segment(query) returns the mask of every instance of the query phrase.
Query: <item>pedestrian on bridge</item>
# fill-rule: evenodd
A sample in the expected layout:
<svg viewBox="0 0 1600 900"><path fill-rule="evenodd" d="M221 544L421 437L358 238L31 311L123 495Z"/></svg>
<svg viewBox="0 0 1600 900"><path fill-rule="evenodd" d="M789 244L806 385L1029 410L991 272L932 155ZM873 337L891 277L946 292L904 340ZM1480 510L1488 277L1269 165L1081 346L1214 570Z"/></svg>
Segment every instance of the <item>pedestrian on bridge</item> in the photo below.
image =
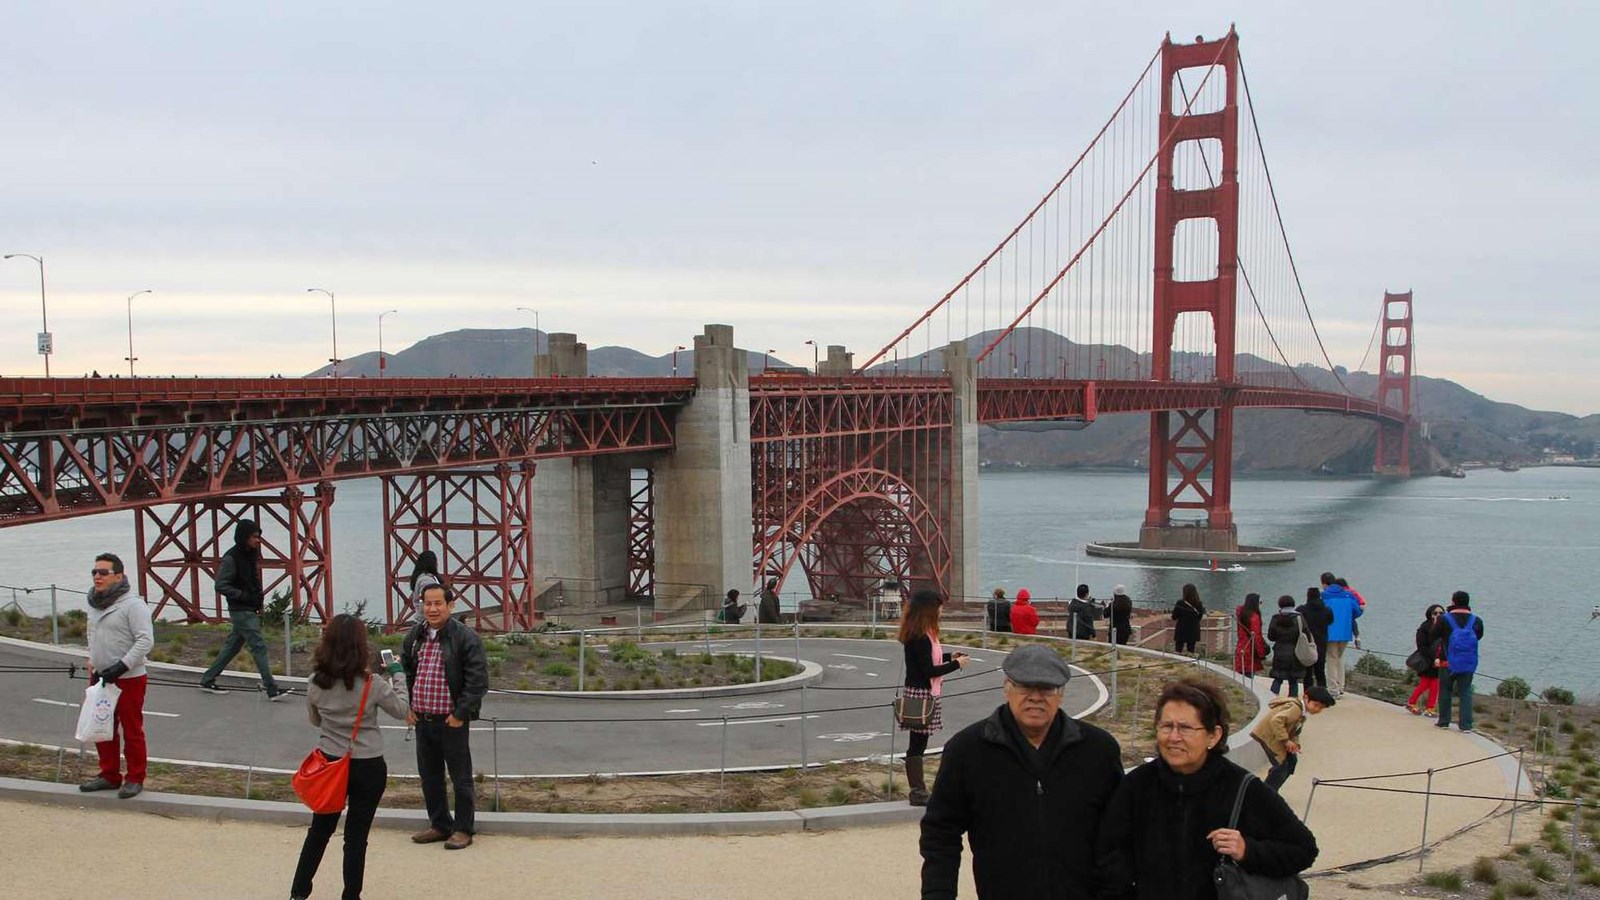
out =
<svg viewBox="0 0 1600 900"><path fill-rule="evenodd" d="M905 675L901 695L903 701L931 701L929 715L920 721L910 721L905 715L897 718L898 728L909 732L909 741L904 761L909 789L909 804L915 806L926 806L929 798L924 776L924 755L930 736L943 727L940 703L943 676L968 665L968 654L945 652L939 640L939 622L943 599L935 590L923 589L914 593L903 611L897 637L903 646Z"/></svg>
<svg viewBox="0 0 1600 900"><path fill-rule="evenodd" d="M1201 635L1201 623L1206 611L1194 584L1188 583L1183 586L1180 599L1173 608L1170 617L1175 623L1174 634L1175 652L1195 654Z"/></svg>
<svg viewBox="0 0 1600 900"><path fill-rule="evenodd" d="M1322 600L1333 615L1328 630L1328 649L1326 657L1328 688L1336 699L1344 694L1346 673L1343 660L1345 649L1354 638L1354 623L1364 612L1363 605L1352 592L1337 583L1336 577L1330 572L1325 572L1320 576Z"/></svg>
<svg viewBox="0 0 1600 900"><path fill-rule="evenodd" d="M100 774L79 786L81 791L88 792L116 789L120 799L131 799L141 793L147 772L147 752L142 709L147 686L146 658L154 643L151 611L140 596L133 594L121 560L117 555L105 552L96 557L91 572L93 585L88 594L88 637L91 684L104 681L121 689L115 708L112 740L96 743ZM124 777L118 737L125 743L127 767Z"/></svg>
<svg viewBox="0 0 1600 900"><path fill-rule="evenodd" d="M453 617L453 594L443 585L432 585L424 591L424 621L413 626L403 641L401 658L412 708L406 724L415 726L418 771L430 826L411 837L416 844L445 842L448 850L464 849L472 844L475 830L475 797L470 746L470 723L479 717L482 700L488 691L488 667L483 644L474 630ZM444 780L447 769L455 794L455 815L451 817Z"/></svg>
<svg viewBox="0 0 1600 900"><path fill-rule="evenodd" d="M278 701L292 692L277 685L272 672L266 643L262 635L260 618L264 597L260 555L261 529L253 520L241 520L236 527L233 547L222 557L215 583L216 592L225 598L232 628L214 662L201 676L200 688L210 693L224 694L228 691L218 685L217 679L242 648L248 647L269 700Z"/></svg>

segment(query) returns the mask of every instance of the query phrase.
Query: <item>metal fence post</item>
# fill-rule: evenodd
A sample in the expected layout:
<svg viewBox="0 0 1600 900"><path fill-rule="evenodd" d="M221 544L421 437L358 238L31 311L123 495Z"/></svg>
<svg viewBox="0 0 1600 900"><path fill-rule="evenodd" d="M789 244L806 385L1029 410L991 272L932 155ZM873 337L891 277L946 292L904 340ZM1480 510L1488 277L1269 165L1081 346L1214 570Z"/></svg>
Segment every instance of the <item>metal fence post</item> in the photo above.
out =
<svg viewBox="0 0 1600 900"><path fill-rule="evenodd" d="M283 615L285 654L284 669L284 676L288 677L291 673L292 637L292 608L285 608Z"/></svg>
<svg viewBox="0 0 1600 900"><path fill-rule="evenodd" d="M1517 809L1520 803L1520 784L1523 771L1523 760L1525 748L1519 747L1516 752L1517 760L1517 769L1515 777L1514 790L1510 815L1510 824L1507 841L1508 846L1513 842Z"/></svg>
<svg viewBox="0 0 1600 900"><path fill-rule="evenodd" d="M1120 644L1113 640L1112 647L1111 693L1112 719L1119 718L1119 702L1118 679L1120 664L1120 656L1119 652Z"/></svg>
<svg viewBox="0 0 1600 900"><path fill-rule="evenodd" d="M800 622L799 624L798 613L794 626L795 663L798 671L803 669L800 658L801 657L800 644Z"/></svg>
<svg viewBox="0 0 1600 900"><path fill-rule="evenodd" d="M882 598L880 594L880 600L875 600L869 597L869 605L871 629L871 638L877 640L878 616L878 604Z"/></svg>
<svg viewBox="0 0 1600 900"><path fill-rule="evenodd" d="M494 789L494 812L501 812L500 780L500 775L498 761L498 718L491 718L492 734L492 754Z"/></svg>
<svg viewBox="0 0 1600 900"><path fill-rule="evenodd" d="M585 689L586 651L586 630L580 629L579 634L578 657L578 674L577 689L581 694Z"/></svg>
<svg viewBox="0 0 1600 900"><path fill-rule="evenodd" d="M725 790L728 718L725 714L721 719L721 740L719 770L719 780L718 799L719 809L726 809Z"/></svg>
<svg viewBox="0 0 1600 900"><path fill-rule="evenodd" d="M257 694L251 732L251 744L256 750L251 755L251 759L247 766L247 775L244 790L244 799L250 799L253 777L254 762L259 752L260 745L259 736L259 720L265 697L265 689L263 685L257 689Z"/></svg>
<svg viewBox="0 0 1600 900"><path fill-rule="evenodd" d="M642 606L636 606L636 639L640 642L642 642Z"/></svg>
<svg viewBox="0 0 1600 900"><path fill-rule="evenodd" d="M709 657L711 653L710 631L712 614L710 610L706 610L704 614L704 652Z"/></svg>
<svg viewBox="0 0 1600 900"><path fill-rule="evenodd" d="M1319 778L1313 777L1312 782L1311 789L1308 795L1306 806L1301 818L1303 824L1309 821L1309 816L1317 787L1320 782Z"/></svg>
<svg viewBox="0 0 1600 900"><path fill-rule="evenodd" d="M76 665L70 664L67 670L67 694L68 700L63 703L64 730L76 741L75 729L73 727L71 715L71 697L73 693ZM58 762L55 780L58 784L61 781L67 740L64 736L58 752Z"/></svg>
<svg viewBox="0 0 1600 900"><path fill-rule="evenodd" d="M1434 769L1430 768L1427 772L1427 782L1425 790L1425 796L1424 813L1422 825L1422 838L1419 850L1419 874L1424 868L1427 846L1427 833L1429 814L1431 803L1431 787L1434 773Z"/></svg>
<svg viewBox="0 0 1600 900"><path fill-rule="evenodd" d="M1573 895L1574 881L1577 873L1576 860L1578 845L1578 839L1579 823L1582 817L1582 798L1575 798L1571 823L1571 830L1569 852L1569 867L1566 896L1569 900Z"/></svg>
<svg viewBox="0 0 1600 900"><path fill-rule="evenodd" d="M758 615L755 630L755 664L754 673L756 682L760 682L762 678L761 651L761 623Z"/></svg>
<svg viewBox="0 0 1600 900"><path fill-rule="evenodd" d="M52 642L55 646L60 644L58 611L57 596L57 585L53 583L50 586L50 598Z"/></svg>
<svg viewBox="0 0 1600 900"><path fill-rule="evenodd" d="M804 769L808 767L807 730L806 722L807 712L807 696L806 685L802 684L800 690L800 754L802 773Z"/></svg>
<svg viewBox="0 0 1600 900"><path fill-rule="evenodd" d="M898 721L895 715L894 703L892 701L889 705L891 716L891 724L889 730L889 749L886 759L886 772L887 776L885 788L885 800L893 800L893 769L895 757L895 738Z"/></svg>

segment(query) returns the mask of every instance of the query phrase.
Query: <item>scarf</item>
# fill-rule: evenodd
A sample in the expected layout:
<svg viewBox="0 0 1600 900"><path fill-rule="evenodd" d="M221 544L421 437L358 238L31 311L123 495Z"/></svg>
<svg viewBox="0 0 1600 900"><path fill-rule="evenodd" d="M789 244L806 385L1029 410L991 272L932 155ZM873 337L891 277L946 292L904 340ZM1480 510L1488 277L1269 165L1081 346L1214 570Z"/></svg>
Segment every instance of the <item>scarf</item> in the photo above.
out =
<svg viewBox="0 0 1600 900"><path fill-rule="evenodd" d="M103 592L91 588L87 594L88 602L94 609L103 611L111 606L119 599L130 592L130 584L125 576L115 586Z"/></svg>

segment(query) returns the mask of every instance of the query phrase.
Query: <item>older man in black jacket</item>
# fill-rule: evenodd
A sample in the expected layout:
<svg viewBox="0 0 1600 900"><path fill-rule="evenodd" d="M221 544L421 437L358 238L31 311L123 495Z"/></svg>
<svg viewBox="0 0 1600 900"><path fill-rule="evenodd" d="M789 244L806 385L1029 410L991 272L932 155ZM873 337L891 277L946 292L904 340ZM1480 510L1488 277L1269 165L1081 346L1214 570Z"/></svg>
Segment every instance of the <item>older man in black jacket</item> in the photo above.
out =
<svg viewBox="0 0 1600 900"><path fill-rule="evenodd" d="M431 584L422 590L423 621L412 627L403 641L401 662L407 676L412 711L407 721L416 727L418 771L430 825L411 839L418 844L446 841L446 849L456 850L471 846L475 829L475 795L469 742L471 721L479 717L481 703L488 690L486 655L480 639L472 629L452 617L454 596L441 584ZM447 768L455 793L455 815L452 819L446 799L444 776Z"/></svg>
<svg viewBox="0 0 1600 900"><path fill-rule="evenodd" d="M1057 652L1043 646L1024 646L1010 653L1003 664L1006 702L987 718L962 730L947 743L930 801L921 823L922 893L924 900L955 899L963 833L969 837L978 897L993 900L1022 900L1094 897L1097 886L1094 850L1099 820L1122 775L1121 749L1115 738L1095 726L1076 721L1059 710L1070 671Z"/></svg>

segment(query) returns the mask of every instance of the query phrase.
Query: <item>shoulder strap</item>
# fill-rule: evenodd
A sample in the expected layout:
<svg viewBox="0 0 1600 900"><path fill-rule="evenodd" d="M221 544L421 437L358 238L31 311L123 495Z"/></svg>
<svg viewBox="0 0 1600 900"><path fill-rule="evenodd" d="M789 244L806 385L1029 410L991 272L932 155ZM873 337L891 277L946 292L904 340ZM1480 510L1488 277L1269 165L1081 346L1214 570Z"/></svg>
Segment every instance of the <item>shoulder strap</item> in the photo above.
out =
<svg viewBox="0 0 1600 900"><path fill-rule="evenodd" d="M1229 820L1228 829L1237 830L1237 825L1247 791L1252 781L1256 780L1256 776L1252 773L1246 771L1237 792Z"/></svg>
<svg viewBox="0 0 1600 900"><path fill-rule="evenodd" d="M370 690L372 679L369 674L365 680L362 694L360 702L358 706L358 713L351 737L351 743L352 749L355 742L364 714L365 706Z"/></svg>

